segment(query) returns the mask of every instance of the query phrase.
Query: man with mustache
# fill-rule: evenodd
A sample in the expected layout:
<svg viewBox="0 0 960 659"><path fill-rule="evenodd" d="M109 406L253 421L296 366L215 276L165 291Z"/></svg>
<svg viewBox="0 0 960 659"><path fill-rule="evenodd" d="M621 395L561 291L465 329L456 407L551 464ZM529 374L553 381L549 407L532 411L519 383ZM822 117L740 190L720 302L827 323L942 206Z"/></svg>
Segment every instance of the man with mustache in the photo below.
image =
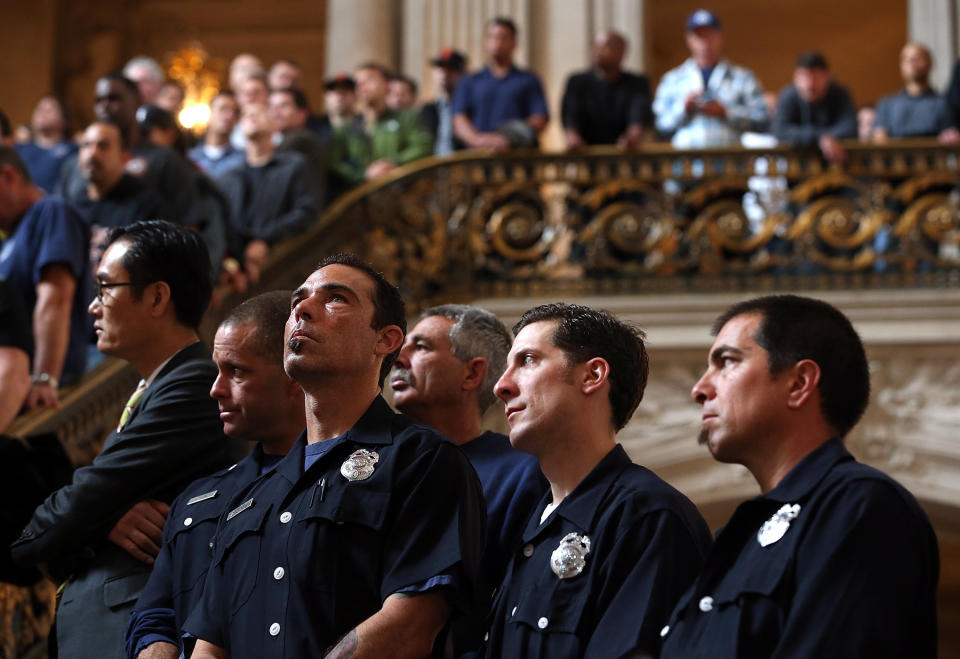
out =
<svg viewBox="0 0 960 659"><path fill-rule="evenodd" d="M448 304L427 309L416 326L407 336L396 362L391 379L395 406L403 413L442 432L463 450L480 478L487 510L487 537L483 560L485 577L491 590L501 582L508 560L519 545L523 528L533 509L548 488L535 457L512 448L507 437L497 432L483 430L483 415L496 401L493 386L504 369L511 342L510 335L499 319L488 311L473 306ZM470 631L470 620L457 628L457 641L475 649L482 635L482 619L477 619L473 636Z"/></svg>
<svg viewBox="0 0 960 659"><path fill-rule="evenodd" d="M733 306L717 319L706 371L692 389L692 398L704 408L700 439L717 461L743 464L757 480L762 494L740 505L719 534L697 580L680 601L663 631L662 658L859 657L936 657L936 588L938 572L937 541L930 524L912 496L891 478L852 459L842 440L862 416L869 400L869 371L864 347L847 317L823 301L789 295L759 297Z"/></svg>
<svg viewBox="0 0 960 659"><path fill-rule="evenodd" d="M650 471L633 463L615 437L641 401L649 370L642 332L607 313L576 305L556 303L530 309L517 323L506 369L493 390L505 403L512 446L536 456L551 488L533 510L495 599L486 648L487 658L621 657L655 655L660 631L677 599L693 580L710 543L709 531L692 503Z"/></svg>
<svg viewBox="0 0 960 659"><path fill-rule="evenodd" d="M183 650L179 630L194 605L199 601L211 554L209 543L215 533L217 521L233 495L275 466L288 451L304 427L303 391L283 371L283 329L289 307L289 292L275 291L251 298L235 308L221 324L214 339L213 359L219 371L209 394L218 401L225 435L255 443L250 454L232 467L191 483L173 503L165 523L162 516L153 519L163 530L163 542L150 577L134 609L126 635L128 659L176 659Z"/></svg>
<svg viewBox="0 0 960 659"><path fill-rule="evenodd" d="M483 494L472 467L460 451L438 433L391 411L379 392L404 339L405 311L398 289L353 255L336 255L325 259L293 294L286 328L285 371L304 389L307 428L278 466L233 500L229 511L221 518L202 600L183 628L199 639L192 657L421 657L429 655L452 611L467 612L474 607L484 531Z"/></svg>

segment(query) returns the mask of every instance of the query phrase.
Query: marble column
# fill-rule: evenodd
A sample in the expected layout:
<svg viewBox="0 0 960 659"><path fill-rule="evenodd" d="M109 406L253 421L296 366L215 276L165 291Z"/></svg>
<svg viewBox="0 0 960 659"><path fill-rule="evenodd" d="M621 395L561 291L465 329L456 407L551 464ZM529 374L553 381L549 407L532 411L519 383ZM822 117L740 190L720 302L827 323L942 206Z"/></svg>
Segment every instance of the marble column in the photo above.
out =
<svg viewBox="0 0 960 659"><path fill-rule="evenodd" d="M958 56L958 45L960 38L958 19L960 15L960 0L908 0L908 40L925 45L931 50L935 64L931 77L933 86L938 90L944 90L949 79L953 65Z"/></svg>
<svg viewBox="0 0 960 659"><path fill-rule="evenodd" d="M325 65L327 76L340 71L352 71L355 66L366 61L375 61L394 68L399 64L401 6L397 0L327 0L327 44Z"/></svg>

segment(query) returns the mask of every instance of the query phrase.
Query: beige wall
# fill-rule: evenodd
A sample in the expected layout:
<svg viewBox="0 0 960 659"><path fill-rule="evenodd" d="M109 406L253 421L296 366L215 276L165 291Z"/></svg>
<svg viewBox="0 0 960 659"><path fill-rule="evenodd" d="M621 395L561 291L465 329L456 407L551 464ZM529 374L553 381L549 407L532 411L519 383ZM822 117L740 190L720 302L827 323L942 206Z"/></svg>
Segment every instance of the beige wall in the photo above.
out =
<svg viewBox="0 0 960 659"><path fill-rule="evenodd" d="M0 4L0 108L7 114L14 125L28 121L36 100L53 88L53 41L57 0L3 0Z"/></svg>

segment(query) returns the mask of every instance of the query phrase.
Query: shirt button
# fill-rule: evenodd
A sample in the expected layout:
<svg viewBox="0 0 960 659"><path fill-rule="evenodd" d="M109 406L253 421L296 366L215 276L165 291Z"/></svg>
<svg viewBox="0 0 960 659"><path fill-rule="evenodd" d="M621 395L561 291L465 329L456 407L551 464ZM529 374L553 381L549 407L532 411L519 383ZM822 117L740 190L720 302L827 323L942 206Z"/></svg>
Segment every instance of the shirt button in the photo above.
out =
<svg viewBox="0 0 960 659"><path fill-rule="evenodd" d="M280 516L280 522L284 524L288 523L292 518L292 514L288 511L284 511Z"/></svg>
<svg viewBox="0 0 960 659"><path fill-rule="evenodd" d="M531 544L526 544L523 548L522 552L525 557L529 557L533 555L534 551L534 546Z"/></svg>
<svg viewBox="0 0 960 659"><path fill-rule="evenodd" d="M539 629L545 629L548 625L549 623L548 618L544 617L540 617L537 623Z"/></svg>
<svg viewBox="0 0 960 659"><path fill-rule="evenodd" d="M661 629L660 633L660 637L664 637L668 634L670 630L670 626L666 625Z"/></svg>
<svg viewBox="0 0 960 659"><path fill-rule="evenodd" d="M278 580L282 579L285 573L284 568L282 567L276 567L274 571L273 575L276 580Z"/></svg>
<svg viewBox="0 0 960 659"><path fill-rule="evenodd" d="M712 597L708 596L704 596L699 602L699 609L703 612L710 612L713 608L714 601Z"/></svg>
<svg viewBox="0 0 960 659"><path fill-rule="evenodd" d="M484 642L487 642L489 638L489 633L485 633L484 638Z"/></svg>
<svg viewBox="0 0 960 659"><path fill-rule="evenodd" d="M516 606L512 609L511 613L511 617L513 617L515 614L518 607Z"/></svg>
<svg viewBox="0 0 960 659"><path fill-rule="evenodd" d="M269 630L269 634L272 636L277 636L280 632L280 624L275 622L270 625Z"/></svg>
<svg viewBox="0 0 960 659"><path fill-rule="evenodd" d="M185 527L186 526L190 526L192 523L192 517L189 517L185 518L183 523Z"/></svg>

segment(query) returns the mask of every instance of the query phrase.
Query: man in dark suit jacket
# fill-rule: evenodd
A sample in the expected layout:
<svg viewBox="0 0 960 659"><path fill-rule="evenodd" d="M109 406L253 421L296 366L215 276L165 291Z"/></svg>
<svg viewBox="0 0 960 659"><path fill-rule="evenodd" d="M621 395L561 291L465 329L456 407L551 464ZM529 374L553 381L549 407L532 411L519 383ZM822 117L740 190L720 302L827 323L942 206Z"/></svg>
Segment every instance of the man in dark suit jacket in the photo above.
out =
<svg viewBox="0 0 960 659"><path fill-rule="evenodd" d="M207 394L217 373L207 349L199 342L196 329L211 297L212 286L206 250L197 235L164 221L148 221L114 229L96 275L97 295L90 306L100 352L127 360L143 378L125 407L116 431L112 433L91 465L77 469L70 484L56 491L37 509L20 538L12 546L12 559L23 565L37 565L56 582L64 583L57 613L56 636L60 657L123 657L123 634L131 609L148 577L169 502L192 480L230 464L242 448L223 436L216 403Z"/></svg>

